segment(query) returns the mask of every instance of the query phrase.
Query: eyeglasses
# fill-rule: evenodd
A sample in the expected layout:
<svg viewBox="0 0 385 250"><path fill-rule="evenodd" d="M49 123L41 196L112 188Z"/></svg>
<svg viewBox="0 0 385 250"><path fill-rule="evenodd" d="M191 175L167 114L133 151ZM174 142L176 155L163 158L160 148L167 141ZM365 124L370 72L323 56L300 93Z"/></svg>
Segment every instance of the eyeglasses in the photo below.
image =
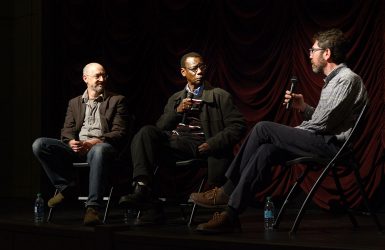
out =
<svg viewBox="0 0 385 250"><path fill-rule="evenodd" d="M109 76L106 74L99 74L95 75L86 75L88 76L96 79L96 80L100 79L100 77L104 79L105 80L107 80Z"/></svg>
<svg viewBox="0 0 385 250"><path fill-rule="evenodd" d="M326 50L323 48L313 48L313 47L309 49L309 52L312 56L312 54L317 51Z"/></svg>
<svg viewBox="0 0 385 250"><path fill-rule="evenodd" d="M187 69L194 73L195 74L196 74L199 68L202 72L206 71L207 67L207 65L205 64L198 64L198 65L192 68L187 68L186 66L186 70Z"/></svg>

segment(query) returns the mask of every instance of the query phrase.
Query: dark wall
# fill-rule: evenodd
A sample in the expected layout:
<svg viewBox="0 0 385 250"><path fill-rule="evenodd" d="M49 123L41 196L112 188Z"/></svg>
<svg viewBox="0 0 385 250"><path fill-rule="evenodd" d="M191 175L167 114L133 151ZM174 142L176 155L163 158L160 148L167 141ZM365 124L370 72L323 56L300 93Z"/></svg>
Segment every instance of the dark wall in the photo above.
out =
<svg viewBox="0 0 385 250"><path fill-rule="evenodd" d="M1 160L0 197L9 196L31 196L39 189L40 170L32 155L30 142L40 134L41 122L41 44L41 9L40 0L17 0L15 1L3 1L0 10L0 27L2 34L0 41L0 47L2 48L1 79L1 89L2 97L0 98L2 115L0 128L2 132L1 141Z"/></svg>
<svg viewBox="0 0 385 250"><path fill-rule="evenodd" d="M13 84L11 84L13 79L13 75L8 73L12 71L12 61L13 63L12 53L13 43L12 45L13 35L12 23L11 16L8 14L13 10L13 6L10 1L9 1L4 3L4 4L0 11L0 29L3 31L5 39L0 39L0 48L7 48L3 50L4 52L3 57L7 63L2 63L2 72L4 83L10 83L8 84L3 84L3 91L6 93L11 93ZM4 144L2 144L1 148L1 152L2 161L8 164L11 164L12 147L10 147L12 139L12 133L5 133L3 140ZM10 179L7 177L10 176L11 170L10 168L3 168L3 174L0 178L0 188L2 189L10 185ZM2 98L0 98L1 107L7 107L12 101L11 95L6 95ZM12 113L10 109L2 108L3 117L12 117ZM3 122L0 123L0 127L2 131L10 131L9 124Z"/></svg>

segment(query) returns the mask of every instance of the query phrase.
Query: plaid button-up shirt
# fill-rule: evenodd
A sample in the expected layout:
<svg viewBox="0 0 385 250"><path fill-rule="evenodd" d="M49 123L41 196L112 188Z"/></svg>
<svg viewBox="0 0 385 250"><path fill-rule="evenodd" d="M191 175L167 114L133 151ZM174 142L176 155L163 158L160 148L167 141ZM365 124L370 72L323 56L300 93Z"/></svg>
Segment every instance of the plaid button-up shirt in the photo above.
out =
<svg viewBox="0 0 385 250"><path fill-rule="evenodd" d="M328 135L335 135L339 141L344 141L352 128L354 124L355 120L363 105L367 100L367 92L361 78L344 64L339 64L324 80L325 84L322 89L319 102L316 108L312 108L309 104L306 108L303 114L304 120L297 128L313 131L314 133Z"/></svg>

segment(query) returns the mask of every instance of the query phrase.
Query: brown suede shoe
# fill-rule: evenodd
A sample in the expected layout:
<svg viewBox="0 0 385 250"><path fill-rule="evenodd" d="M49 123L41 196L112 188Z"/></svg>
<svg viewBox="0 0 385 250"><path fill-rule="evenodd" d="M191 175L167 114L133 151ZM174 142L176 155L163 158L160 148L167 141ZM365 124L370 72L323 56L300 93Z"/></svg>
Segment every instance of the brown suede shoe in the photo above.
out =
<svg viewBox="0 0 385 250"><path fill-rule="evenodd" d="M215 188L202 193L192 193L189 200L195 203L200 206L208 208L216 208L226 206L229 200L229 198L224 192L222 188L219 188L215 187Z"/></svg>
<svg viewBox="0 0 385 250"><path fill-rule="evenodd" d="M87 226L93 226L102 224L102 222L100 218L100 212L96 209L92 207L87 207L86 212L84 218L84 225Z"/></svg>
<svg viewBox="0 0 385 250"><path fill-rule="evenodd" d="M60 192L58 192L55 196L48 200L48 207L54 207L59 204L63 202L64 198L63 194Z"/></svg>
<svg viewBox="0 0 385 250"><path fill-rule="evenodd" d="M240 222L238 217L231 219L228 213L228 212L225 211L221 213L218 212L214 213L213 218L206 223L199 224L196 229L198 232L207 233L212 233L210 234L218 233L239 232L241 231L241 227Z"/></svg>

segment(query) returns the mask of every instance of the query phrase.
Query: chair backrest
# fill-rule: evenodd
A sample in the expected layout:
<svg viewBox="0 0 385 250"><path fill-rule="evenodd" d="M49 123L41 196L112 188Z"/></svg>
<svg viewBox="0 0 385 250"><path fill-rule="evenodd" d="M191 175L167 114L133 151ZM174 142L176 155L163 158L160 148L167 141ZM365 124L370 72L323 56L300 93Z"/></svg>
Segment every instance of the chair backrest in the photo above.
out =
<svg viewBox="0 0 385 250"><path fill-rule="evenodd" d="M323 158L321 163L317 157L302 157L286 162L295 164L300 163L313 163L317 164L319 163L324 166L322 171L316 180L312 182L310 189L300 208L290 232L292 234L296 232L302 219L307 204L312 198L325 177L334 166L341 163L350 165L351 163L353 166L354 175L364 202L369 212L372 216L380 231L383 229L378 219L370 207L366 193L362 184L360 174L358 170L358 165L355 163L352 145L352 140L357 134L361 125L364 115L368 105L368 102L364 102L362 107L350 132L342 146L333 158L326 164ZM308 166L297 179L288 194L279 212L273 227L278 228L282 214L283 214L287 204L290 200L295 191L302 182L310 169ZM340 196L341 203L347 212L352 223L356 228L357 222L349 210L349 206L335 169L332 172L337 190Z"/></svg>
<svg viewBox="0 0 385 250"><path fill-rule="evenodd" d="M338 151L331 160L327 158L320 157L316 155L310 156L305 156L297 157L286 162L285 165L288 166L301 163L315 163L315 162L326 166L336 162L336 160L340 160L340 161L346 157L350 157L352 152L352 139L356 136L360 126L363 119L364 114L367 108L368 102L365 102L362 107L361 110L356 119L354 125L350 131L347 137L347 138Z"/></svg>
<svg viewBox="0 0 385 250"><path fill-rule="evenodd" d="M352 139L356 136L360 126L363 119L363 117L368 105L368 102L365 102L362 107L360 112L356 119L355 123L347 137L345 141L339 150L330 162L330 163L335 162L335 160L345 155L345 153L349 153L351 152L346 150L351 147L352 143Z"/></svg>

